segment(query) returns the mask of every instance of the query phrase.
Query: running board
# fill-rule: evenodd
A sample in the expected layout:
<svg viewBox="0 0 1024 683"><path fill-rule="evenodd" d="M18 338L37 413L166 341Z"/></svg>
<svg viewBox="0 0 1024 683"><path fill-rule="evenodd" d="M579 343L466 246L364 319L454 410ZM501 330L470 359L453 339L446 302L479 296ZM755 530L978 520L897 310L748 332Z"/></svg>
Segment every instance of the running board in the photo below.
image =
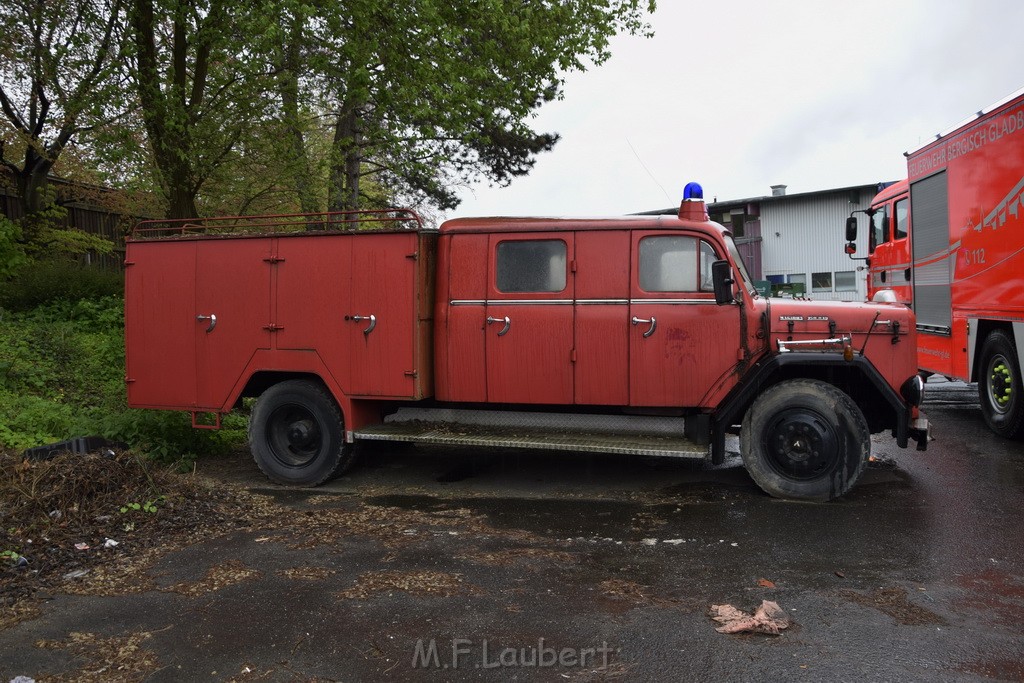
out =
<svg viewBox="0 0 1024 683"><path fill-rule="evenodd" d="M428 444L551 450L702 459L709 457L709 447L697 444L683 435L683 419L645 416L572 415L494 411L404 409L387 418L384 423L365 427L351 434L354 440L396 441Z"/></svg>

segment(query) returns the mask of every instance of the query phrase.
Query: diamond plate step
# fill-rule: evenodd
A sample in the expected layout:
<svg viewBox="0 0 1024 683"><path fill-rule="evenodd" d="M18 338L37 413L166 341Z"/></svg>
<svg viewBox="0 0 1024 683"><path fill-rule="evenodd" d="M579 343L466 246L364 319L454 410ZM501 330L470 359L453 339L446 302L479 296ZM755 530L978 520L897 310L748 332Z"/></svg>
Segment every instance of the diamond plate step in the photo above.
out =
<svg viewBox="0 0 1024 683"><path fill-rule="evenodd" d="M682 419L622 416L570 415L492 411L414 410L391 415L383 424L369 426L352 433L355 440L378 440L410 442L428 444L555 450L702 459L708 457L709 449L682 436Z"/></svg>

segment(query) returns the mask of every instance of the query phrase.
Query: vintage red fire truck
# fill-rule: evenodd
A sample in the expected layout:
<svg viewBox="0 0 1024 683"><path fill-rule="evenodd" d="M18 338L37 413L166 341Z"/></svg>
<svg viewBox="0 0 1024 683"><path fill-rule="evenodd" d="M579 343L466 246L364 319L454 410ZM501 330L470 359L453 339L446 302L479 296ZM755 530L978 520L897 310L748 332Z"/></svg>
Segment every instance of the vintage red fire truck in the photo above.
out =
<svg viewBox="0 0 1024 683"><path fill-rule="evenodd" d="M132 407L190 411L196 426L214 425L246 397L258 397L250 416L249 442L257 464L276 483L316 486L351 466L359 442L380 440L517 447L723 460L727 433L738 433L743 461L756 483L773 496L823 501L845 494L858 481L870 452L870 434L889 430L901 448L912 438L924 450L929 424L917 411L924 389L916 369L915 315L903 305L766 299L758 296L727 229L710 221L698 187L690 186L677 216L635 216L608 219L520 218L455 219L428 230L411 210L141 223L128 241L126 261L127 394Z"/></svg>
<svg viewBox="0 0 1024 683"><path fill-rule="evenodd" d="M908 154L908 178L883 189L866 212L870 215L868 294L871 299L901 302L914 308L917 316L919 368L924 372L977 383L984 418L994 432L1008 438L1024 438L1024 383L1020 369L1024 366L1024 89ZM847 253L855 253L856 216L847 223Z"/></svg>

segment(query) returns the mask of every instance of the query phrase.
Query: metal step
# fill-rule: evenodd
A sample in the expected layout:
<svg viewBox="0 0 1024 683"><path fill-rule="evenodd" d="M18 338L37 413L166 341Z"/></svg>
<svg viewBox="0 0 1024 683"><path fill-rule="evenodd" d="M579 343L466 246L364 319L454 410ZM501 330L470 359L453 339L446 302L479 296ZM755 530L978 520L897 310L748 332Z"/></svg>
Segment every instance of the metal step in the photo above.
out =
<svg viewBox="0 0 1024 683"><path fill-rule="evenodd" d="M708 457L709 447L699 445L683 436L683 419L643 416L573 415L495 411L404 409L387 418L383 424L369 426L352 433L356 440L398 441L430 444L555 450L701 459Z"/></svg>

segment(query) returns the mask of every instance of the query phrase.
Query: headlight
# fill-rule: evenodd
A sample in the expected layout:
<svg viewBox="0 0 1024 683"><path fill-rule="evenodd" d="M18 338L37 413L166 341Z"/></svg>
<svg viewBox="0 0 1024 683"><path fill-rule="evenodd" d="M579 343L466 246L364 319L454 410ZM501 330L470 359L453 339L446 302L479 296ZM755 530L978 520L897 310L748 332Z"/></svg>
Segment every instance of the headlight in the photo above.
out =
<svg viewBox="0 0 1024 683"><path fill-rule="evenodd" d="M900 392L904 399L911 405L916 406L920 406L923 399L924 387L924 381L920 375L916 374L906 380L901 387Z"/></svg>

